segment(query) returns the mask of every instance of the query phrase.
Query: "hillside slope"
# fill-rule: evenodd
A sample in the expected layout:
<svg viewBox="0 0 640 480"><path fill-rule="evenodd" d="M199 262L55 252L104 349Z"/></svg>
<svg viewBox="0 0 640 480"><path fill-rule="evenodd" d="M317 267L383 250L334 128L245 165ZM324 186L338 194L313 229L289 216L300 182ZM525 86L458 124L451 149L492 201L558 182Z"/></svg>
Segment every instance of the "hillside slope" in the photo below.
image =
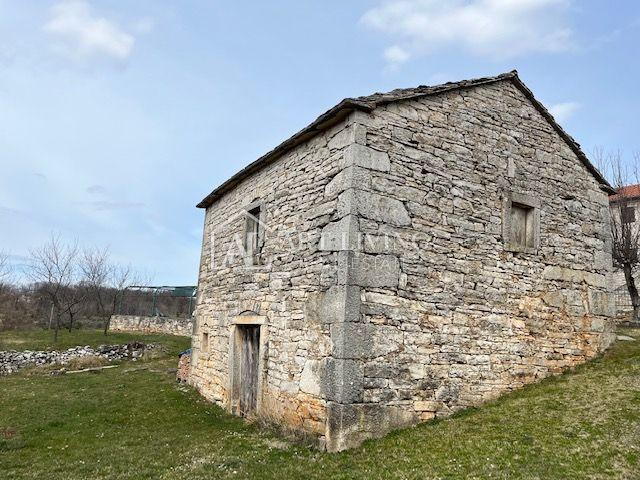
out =
<svg viewBox="0 0 640 480"><path fill-rule="evenodd" d="M640 330L626 330L639 341L619 341L605 356L566 374L520 390L487 405L444 420L428 423L366 443L362 448L337 454L323 453L284 441L278 436L249 425L201 399L193 390L175 384L171 371L177 361L173 355L143 363L127 363L102 373L53 376L42 373L22 374L0 378L0 470L2 478L132 478L195 479L206 478L340 478L344 479L425 478L619 479L640 478Z"/></svg>

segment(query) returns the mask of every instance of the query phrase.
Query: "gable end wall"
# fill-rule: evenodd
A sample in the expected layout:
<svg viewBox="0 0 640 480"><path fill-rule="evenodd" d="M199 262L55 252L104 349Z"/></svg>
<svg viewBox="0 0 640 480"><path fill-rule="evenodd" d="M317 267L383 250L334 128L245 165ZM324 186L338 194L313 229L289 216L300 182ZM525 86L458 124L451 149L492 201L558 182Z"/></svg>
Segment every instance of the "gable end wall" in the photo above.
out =
<svg viewBox="0 0 640 480"><path fill-rule="evenodd" d="M362 370L362 395L335 415L336 450L356 445L364 438L379 435L396 426L445 415L482 402L582 362L602 352L612 340L610 317L612 310L608 278L612 269L607 195L561 137L511 82L504 82L381 106L369 114L358 113L358 120L366 130L365 148L388 155L388 164L350 172L360 179L338 199L338 213L348 211L350 236L360 240L351 242L349 283L360 292L360 328L369 340L358 362ZM536 209L539 237L533 250L513 253L506 244L503 229L506 198L529 199Z"/></svg>

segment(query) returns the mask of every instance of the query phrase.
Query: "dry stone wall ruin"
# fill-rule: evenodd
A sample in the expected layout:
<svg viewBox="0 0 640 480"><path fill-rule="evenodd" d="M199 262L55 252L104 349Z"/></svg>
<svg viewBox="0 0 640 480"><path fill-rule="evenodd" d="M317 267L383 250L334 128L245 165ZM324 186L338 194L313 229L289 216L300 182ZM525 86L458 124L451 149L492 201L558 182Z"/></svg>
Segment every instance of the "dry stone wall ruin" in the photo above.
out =
<svg viewBox="0 0 640 480"><path fill-rule="evenodd" d="M193 322L192 318L175 318L156 316L115 315L110 318L109 330L116 332L138 332L150 334L155 333L192 337L193 329Z"/></svg>

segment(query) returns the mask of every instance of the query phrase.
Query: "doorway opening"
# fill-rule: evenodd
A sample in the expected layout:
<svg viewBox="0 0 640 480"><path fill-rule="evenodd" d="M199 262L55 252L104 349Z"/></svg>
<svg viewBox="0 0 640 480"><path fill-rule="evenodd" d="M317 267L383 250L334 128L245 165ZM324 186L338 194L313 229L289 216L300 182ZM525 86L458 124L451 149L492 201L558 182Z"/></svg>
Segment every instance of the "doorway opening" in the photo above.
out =
<svg viewBox="0 0 640 480"><path fill-rule="evenodd" d="M237 325L237 356L238 364L237 387L238 413L242 416L247 417L255 414L257 407L259 375L260 353L260 325Z"/></svg>

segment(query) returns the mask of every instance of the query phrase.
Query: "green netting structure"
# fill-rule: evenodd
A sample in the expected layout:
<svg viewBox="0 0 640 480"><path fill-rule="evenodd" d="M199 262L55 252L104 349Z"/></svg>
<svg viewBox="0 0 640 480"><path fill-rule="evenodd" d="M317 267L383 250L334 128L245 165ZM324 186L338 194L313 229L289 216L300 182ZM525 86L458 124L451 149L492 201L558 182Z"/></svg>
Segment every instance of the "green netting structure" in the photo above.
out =
<svg viewBox="0 0 640 480"><path fill-rule="evenodd" d="M121 300L119 308L119 314L124 315L153 316L180 318L187 318L192 316L197 290L197 286L158 286L136 285L127 287L124 291Z"/></svg>

